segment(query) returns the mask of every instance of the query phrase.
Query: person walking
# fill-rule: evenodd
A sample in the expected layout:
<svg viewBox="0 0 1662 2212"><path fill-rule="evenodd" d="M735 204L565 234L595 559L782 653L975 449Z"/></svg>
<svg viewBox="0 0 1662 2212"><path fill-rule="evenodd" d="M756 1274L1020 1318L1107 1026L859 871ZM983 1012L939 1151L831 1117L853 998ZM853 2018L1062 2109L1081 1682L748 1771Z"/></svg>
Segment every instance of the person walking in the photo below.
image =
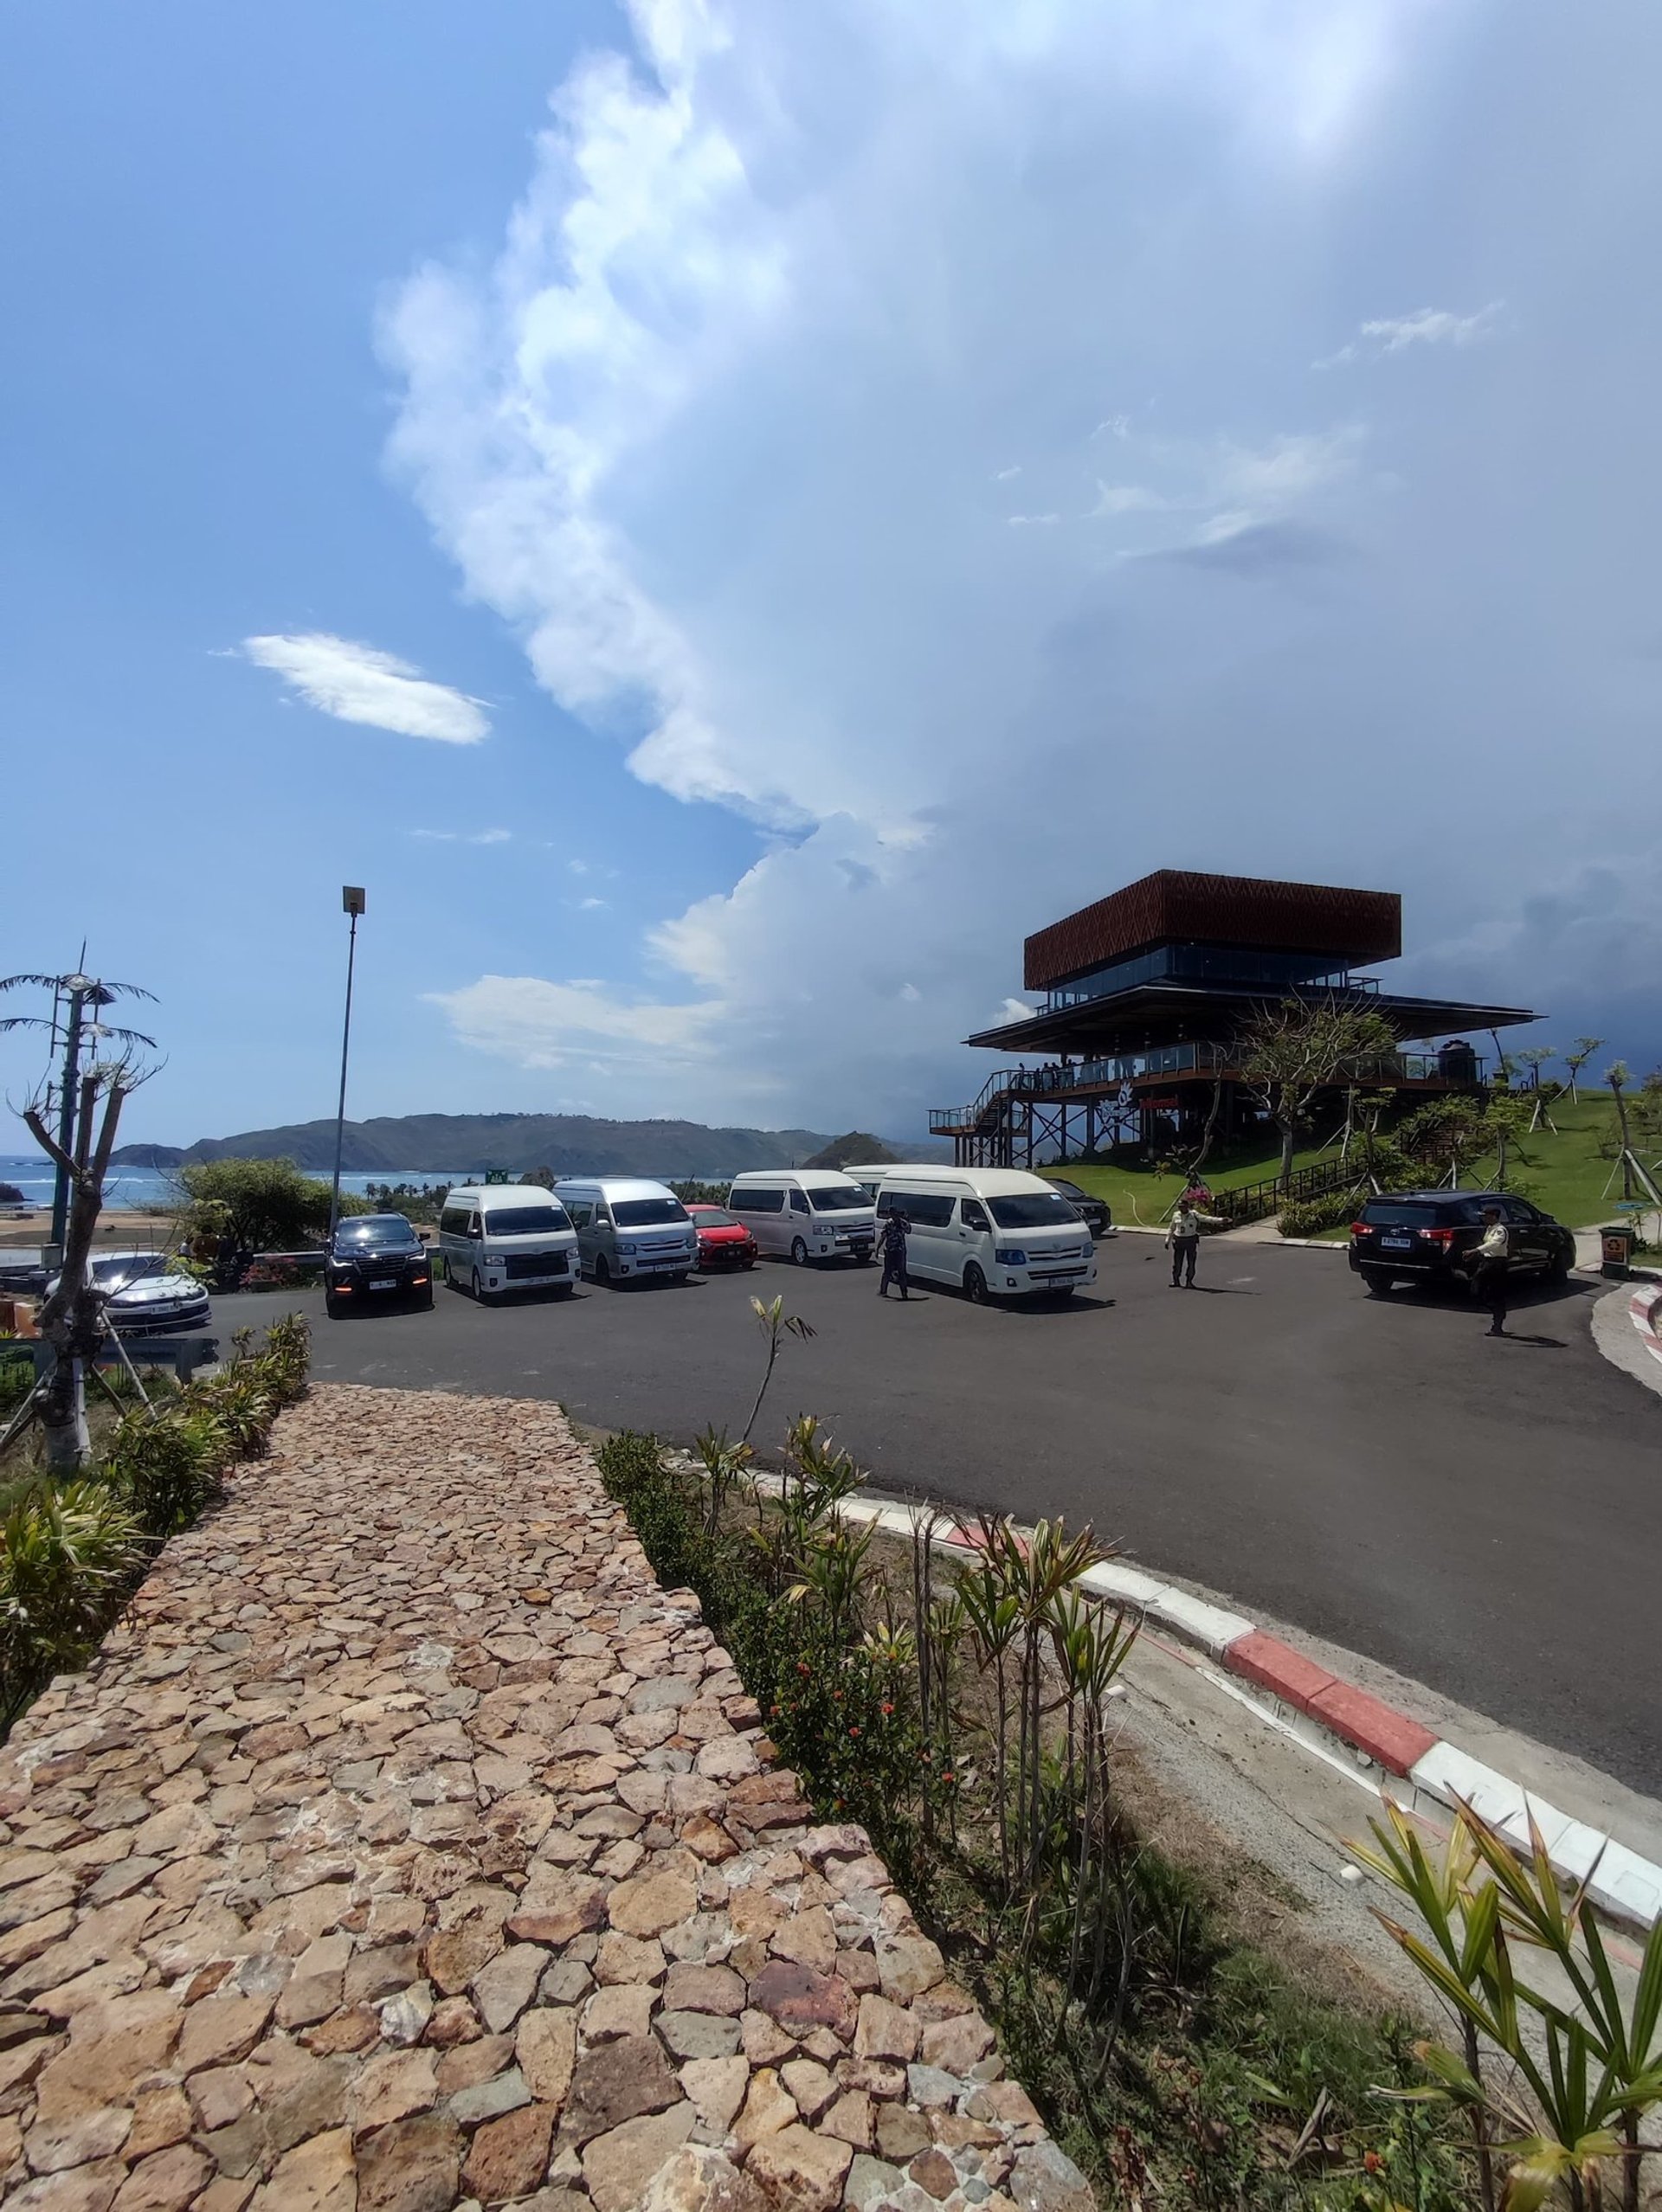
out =
<svg viewBox="0 0 1662 2212"><path fill-rule="evenodd" d="M891 1282L898 1284L902 1302L908 1300L909 1289L906 1262L907 1239L912 1224L904 1212L892 1211L886 1216L879 1242L882 1270L878 1296L887 1297Z"/></svg>
<svg viewBox="0 0 1662 2212"><path fill-rule="evenodd" d="M1473 1296L1489 1305L1491 1315L1490 1336L1504 1335L1510 1269L1510 1236L1498 1205L1488 1204L1482 1208L1484 1234L1471 1257L1470 1269Z"/></svg>
<svg viewBox="0 0 1662 2212"><path fill-rule="evenodd" d="M1221 1217L1202 1212L1192 1203L1187 1193L1178 1202L1170 1218L1164 1242L1171 1253L1172 1270L1171 1287L1194 1288L1199 1241L1202 1225L1221 1225Z"/></svg>

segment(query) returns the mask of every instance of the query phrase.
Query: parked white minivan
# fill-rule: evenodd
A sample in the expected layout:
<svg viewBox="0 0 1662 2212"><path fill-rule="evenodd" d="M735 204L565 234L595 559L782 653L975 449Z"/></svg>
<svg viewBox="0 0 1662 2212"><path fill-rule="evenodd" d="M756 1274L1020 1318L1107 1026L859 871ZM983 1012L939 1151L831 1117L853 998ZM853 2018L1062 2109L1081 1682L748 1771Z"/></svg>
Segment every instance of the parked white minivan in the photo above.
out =
<svg viewBox="0 0 1662 2212"><path fill-rule="evenodd" d="M1036 1174L1013 1169L896 1166L886 1175L875 1202L879 1217L903 1212L912 1225L906 1246L909 1275L958 1288L973 1302L1042 1295L1068 1296L1096 1281L1095 1251L1088 1228L1069 1202Z"/></svg>
<svg viewBox="0 0 1662 2212"><path fill-rule="evenodd" d="M556 1191L570 1214L577 1237L581 1270L600 1285L655 1276L682 1283L697 1261L696 1230L685 1206L666 1185L646 1178L561 1178Z"/></svg>
<svg viewBox="0 0 1662 2212"><path fill-rule="evenodd" d="M448 1193L441 1215L438 1242L450 1286L484 1302L509 1290L549 1288L568 1295L575 1286L577 1270L577 1240L564 1206L546 1189L538 1185L459 1186Z"/></svg>
<svg viewBox="0 0 1662 2212"><path fill-rule="evenodd" d="M803 1169L750 1171L732 1180L727 1207L750 1231L761 1253L789 1257L797 1264L839 1257L869 1263L876 1243L876 1220L872 1196L849 1176L835 1170Z"/></svg>

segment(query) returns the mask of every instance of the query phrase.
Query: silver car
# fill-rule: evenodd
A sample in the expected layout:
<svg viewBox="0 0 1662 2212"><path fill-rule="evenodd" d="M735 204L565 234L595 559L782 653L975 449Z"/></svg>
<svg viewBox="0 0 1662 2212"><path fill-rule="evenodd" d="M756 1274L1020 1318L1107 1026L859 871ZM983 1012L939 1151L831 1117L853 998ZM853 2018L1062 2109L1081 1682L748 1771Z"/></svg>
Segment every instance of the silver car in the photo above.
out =
<svg viewBox="0 0 1662 2212"><path fill-rule="evenodd" d="M104 1296L109 1321L119 1333L145 1335L206 1327L212 1319L209 1293L194 1277L177 1270L169 1254L151 1252L99 1253L88 1264L94 1287ZM48 1284L48 1296L56 1291L60 1276Z"/></svg>

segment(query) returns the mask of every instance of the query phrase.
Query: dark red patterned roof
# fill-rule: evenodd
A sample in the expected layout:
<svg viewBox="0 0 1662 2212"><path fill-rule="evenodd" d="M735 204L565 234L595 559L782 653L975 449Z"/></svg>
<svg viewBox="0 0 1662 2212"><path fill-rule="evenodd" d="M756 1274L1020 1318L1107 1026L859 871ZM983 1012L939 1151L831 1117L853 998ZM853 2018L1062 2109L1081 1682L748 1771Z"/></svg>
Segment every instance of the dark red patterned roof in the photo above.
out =
<svg viewBox="0 0 1662 2212"><path fill-rule="evenodd" d="M1321 952L1356 964L1395 957L1401 951L1400 896L1395 893L1177 871L1159 871L1026 938L1024 985L1029 990L1047 990L1097 968L1163 942L1195 942L1279 950Z"/></svg>

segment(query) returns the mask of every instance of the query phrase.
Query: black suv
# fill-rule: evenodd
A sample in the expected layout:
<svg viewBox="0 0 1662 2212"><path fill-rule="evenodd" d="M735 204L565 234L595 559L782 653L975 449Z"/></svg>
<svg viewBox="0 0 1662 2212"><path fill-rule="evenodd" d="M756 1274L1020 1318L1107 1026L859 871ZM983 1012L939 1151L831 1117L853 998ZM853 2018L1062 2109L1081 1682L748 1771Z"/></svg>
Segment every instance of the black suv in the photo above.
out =
<svg viewBox="0 0 1662 2212"><path fill-rule="evenodd" d="M325 1256L325 1308L330 1318L367 1305L409 1299L427 1309L433 1306L432 1270L428 1256L406 1217L394 1213L350 1217L338 1223L333 1241Z"/></svg>
<svg viewBox="0 0 1662 2212"><path fill-rule="evenodd" d="M1074 1182L1060 1177L1050 1176L1046 1179L1074 1208L1089 1227L1092 1238L1098 1238L1107 1233L1112 1226L1111 1211L1107 1202L1087 1193Z"/></svg>
<svg viewBox="0 0 1662 2212"><path fill-rule="evenodd" d="M1375 1295L1387 1291L1397 1277L1432 1283L1467 1276L1470 1255L1484 1234L1485 1208L1498 1207L1509 1235L1509 1275L1535 1274L1562 1281L1569 1275L1575 1257L1575 1234L1524 1199L1508 1193L1446 1191L1396 1193L1369 1199L1350 1227L1350 1264Z"/></svg>

